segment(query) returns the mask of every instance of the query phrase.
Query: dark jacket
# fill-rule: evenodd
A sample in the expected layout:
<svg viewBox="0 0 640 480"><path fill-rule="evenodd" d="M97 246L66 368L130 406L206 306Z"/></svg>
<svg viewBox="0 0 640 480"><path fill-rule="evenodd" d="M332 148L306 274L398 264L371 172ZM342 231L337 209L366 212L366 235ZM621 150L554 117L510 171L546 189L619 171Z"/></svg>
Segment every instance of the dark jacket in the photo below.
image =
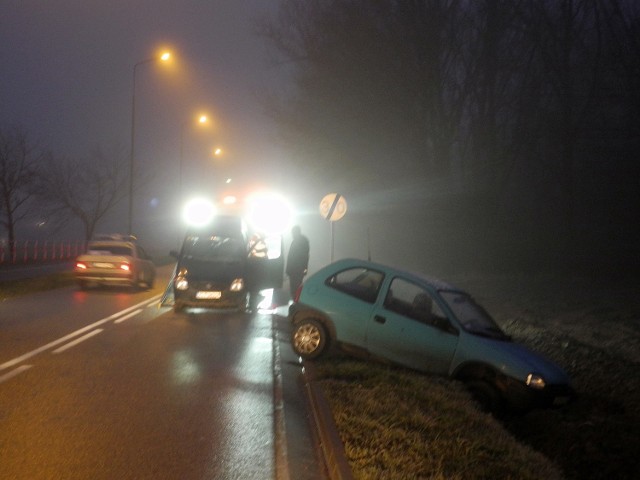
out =
<svg viewBox="0 0 640 480"><path fill-rule="evenodd" d="M289 250L287 259L286 272L289 275L294 274L301 274L308 268L309 254L309 240L303 235L299 235L293 239Z"/></svg>

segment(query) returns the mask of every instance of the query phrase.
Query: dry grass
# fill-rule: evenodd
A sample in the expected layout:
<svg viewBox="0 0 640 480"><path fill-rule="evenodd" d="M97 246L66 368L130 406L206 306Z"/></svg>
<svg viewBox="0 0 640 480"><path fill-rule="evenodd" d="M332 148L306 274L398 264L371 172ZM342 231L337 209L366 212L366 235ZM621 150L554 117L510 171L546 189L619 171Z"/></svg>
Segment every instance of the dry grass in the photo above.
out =
<svg viewBox="0 0 640 480"><path fill-rule="evenodd" d="M333 356L316 363L322 387L331 406L334 418L344 444L345 452L355 478L368 479L482 479L489 478L512 479L542 479L549 480L563 478L560 470L545 457L519 442L491 416L479 411L462 385L456 382L383 365Z"/></svg>
<svg viewBox="0 0 640 480"><path fill-rule="evenodd" d="M36 292L49 290L67 286L74 284L74 279L73 272L62 272L31 279L4 281L0 281L0 299L4 299Z"/></svg>

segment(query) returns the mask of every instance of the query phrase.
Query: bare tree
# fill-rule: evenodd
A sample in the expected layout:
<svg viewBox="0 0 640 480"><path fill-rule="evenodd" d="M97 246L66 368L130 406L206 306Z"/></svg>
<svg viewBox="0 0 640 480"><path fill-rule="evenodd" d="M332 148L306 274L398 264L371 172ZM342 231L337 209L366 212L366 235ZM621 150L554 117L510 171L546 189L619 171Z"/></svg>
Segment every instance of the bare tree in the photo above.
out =
<svg viewBox="0 0 640 480"><path fill-rule="evenodd" d="M99 222L105 217L126 194L126 178L125 157L121 155L105 156L101 150L97 149L89 156L82 159L57 159L49 155L38 175L38 196L44 205L48 214L59 226L66 225L71 218L75 218L82 223L86 240L91 239Z"/></svg>
<svg viewBox="0 0 640 480"><path fill-rule="evenodd" d="M607 192L595 173L607 173L630 199L637 199L637 175L633 176L638 139L640 12L634 0L282 0L278 16L262 24L261 32L294 77L295 86L271 111L298 157L300 172L373 191L394 183L398 191L412 182L425 190L426 180L439 179L451 223L458 220L465 236L470 229L469 222L494 217L494 231L513 233L515 221L522 230L513 238L530 238L533 231L556 248L564 238L564 251L558 256L569 257L587 234L602 225L590 214L596 208L609 217L624 203ZM477 233L492 229L491 220L480 224ZM453 211L450 193L461 207Z"/></svg>
<svg viewBox="0 0 640 480"><path fill-rule="evenodd" d="M509 27L514 8L498 0L475 2L447 0L359 0L343 1L321 0L285 0L277 19L262 26L262 33L293 70L297 92L271 112L283 126L292 144L308 150L308 169L321 164L325 169L355 174L361 180L414 178L449 179L458 174L462 159L466 156L476 163L486 160L495 163L495 158L479 157L468 145L473 129L482 124L486 144L492 134L491 146L495 154L500 124L507 116L502 105L512 100L504 97L505 85L513 92L518 91L512 78L513 64L500 59L505 47L512 47ZM485 103L474 106L472 101Z"/></svg>
<svg viewBox="0 0 640 480"><path fill-rule="evenodd" d="M27 205L32 196L32 184L34 177L34 164L39 160L40 156L29 142L26 133L22 128L15 127L6 131L0 130L0 223L7 231L9 245L14 245L16 237L16 225L28 215Z"/></svg>

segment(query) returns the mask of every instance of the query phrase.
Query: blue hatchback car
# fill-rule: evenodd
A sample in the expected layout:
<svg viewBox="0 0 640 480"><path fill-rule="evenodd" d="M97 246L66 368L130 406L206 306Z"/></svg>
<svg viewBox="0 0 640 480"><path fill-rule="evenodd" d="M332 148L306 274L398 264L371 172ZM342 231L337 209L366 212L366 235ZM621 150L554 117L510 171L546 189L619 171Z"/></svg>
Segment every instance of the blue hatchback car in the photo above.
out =
<svg viewBox="0 0 640 480"><path fill-rule="evenodd" d="M564 404L569 401L573 394L567 374L558 365L514 342L498 326L489 314L466 292L447 283L384 265L358 259L344 259L328 265L306 279L289 309L289 319L293 324L291 340L294 351L304 359L313 359L326 352L332 343L347 352L382 359L420 371L444 375L464 382L481 405L489 411L520 410Z"/></svg>

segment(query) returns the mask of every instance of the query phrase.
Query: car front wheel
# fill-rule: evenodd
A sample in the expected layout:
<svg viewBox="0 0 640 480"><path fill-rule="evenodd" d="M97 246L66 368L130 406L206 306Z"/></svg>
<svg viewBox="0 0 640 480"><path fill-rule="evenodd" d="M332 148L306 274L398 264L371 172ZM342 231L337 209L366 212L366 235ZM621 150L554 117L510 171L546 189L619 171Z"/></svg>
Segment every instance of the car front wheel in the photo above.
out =
<svg viewBox="0 0 640 480"><path fill-rule="evenodd" d="M292 332L291 341L293 349L297 354L306 359L311 359L319 357L324 351L327 345L328 336L324 327L319 321L312 319L307 319L295 324Z"/></svg>
<svg viewBox="0 0 640 480"><path fill-rule="evenodd" d="M502 413L504 406L502 397L496 387L487 381L483 380L473 380L466 384L467 388L480 407L483 411L497 415Z"/></svg>

